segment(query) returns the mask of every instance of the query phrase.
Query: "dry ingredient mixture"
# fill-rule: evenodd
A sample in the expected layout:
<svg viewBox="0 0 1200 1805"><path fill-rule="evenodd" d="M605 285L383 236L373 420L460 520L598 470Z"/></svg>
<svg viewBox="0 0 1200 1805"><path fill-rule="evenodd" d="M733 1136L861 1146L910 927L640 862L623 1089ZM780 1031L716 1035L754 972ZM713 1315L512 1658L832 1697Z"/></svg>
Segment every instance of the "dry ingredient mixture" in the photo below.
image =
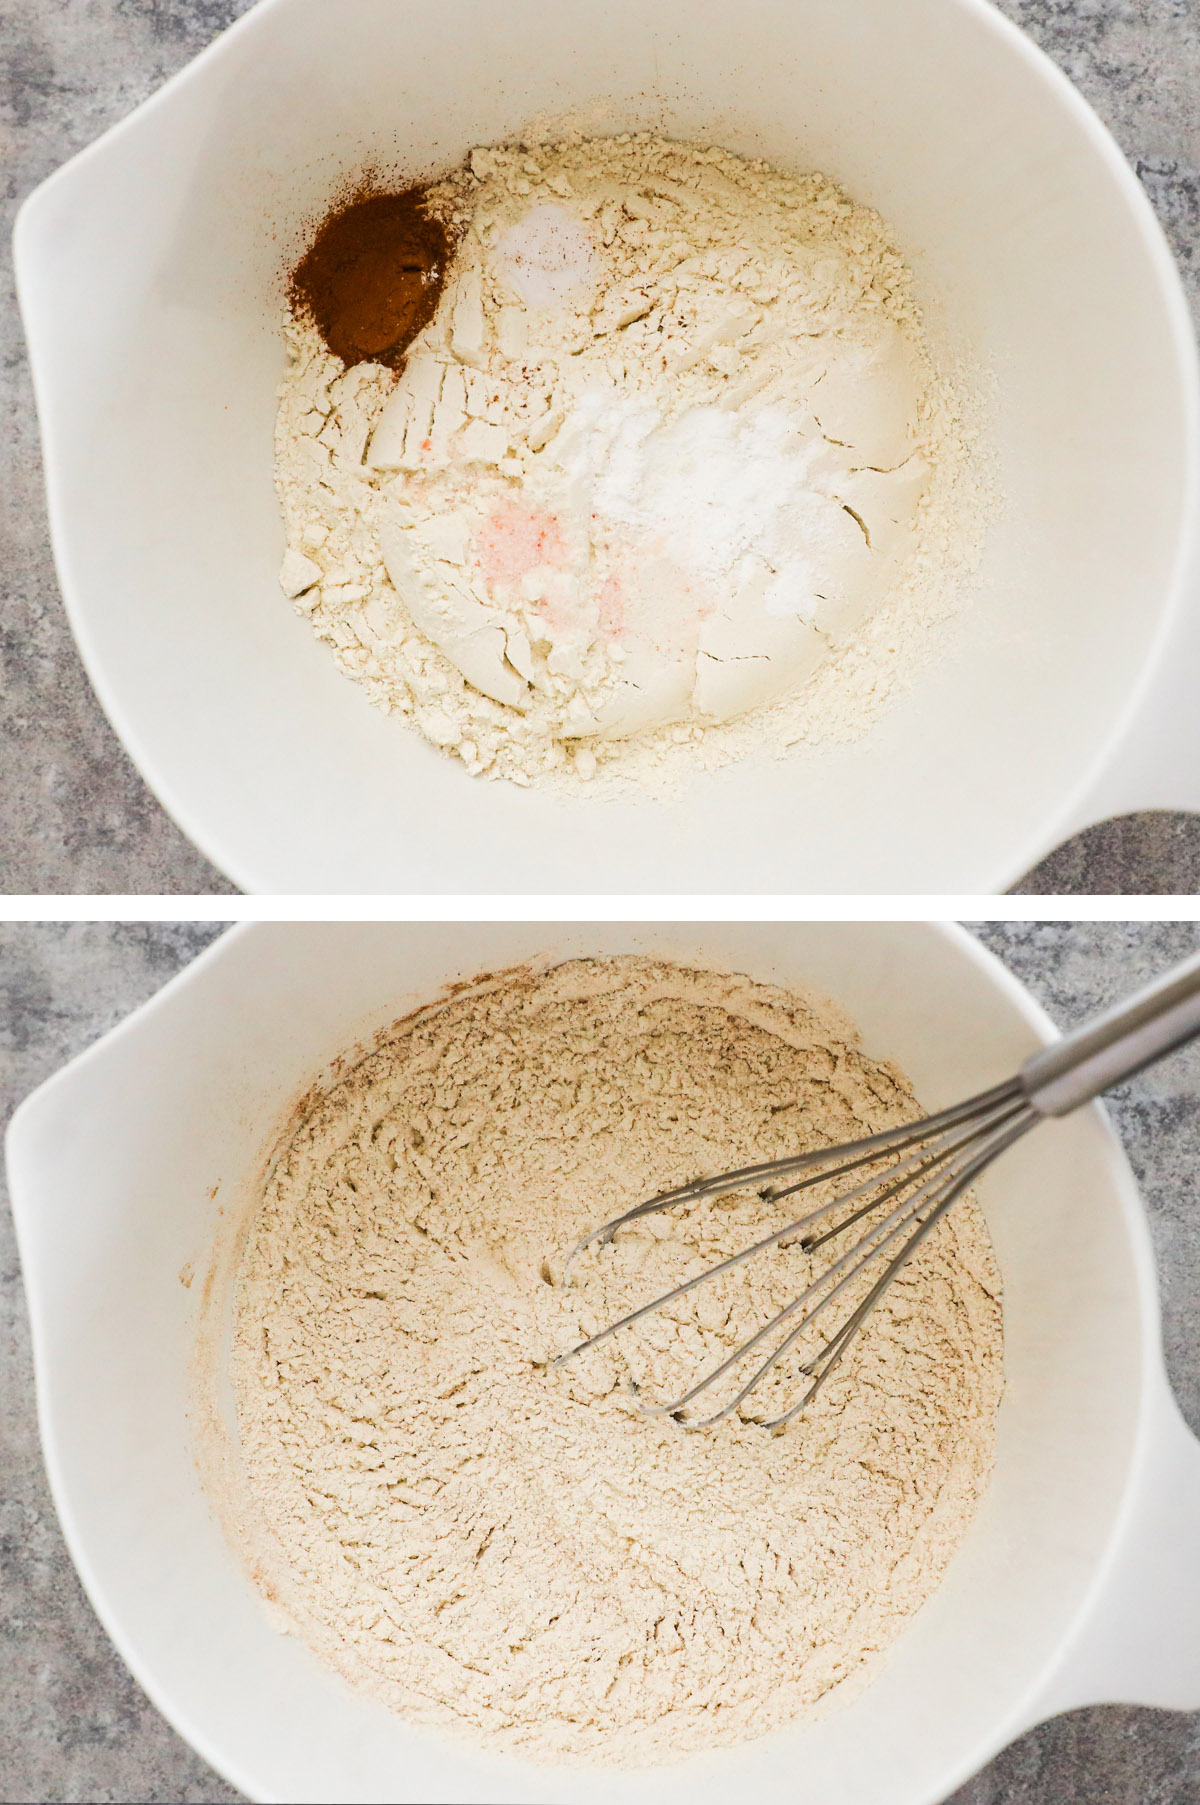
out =
<svg viewBox="0 0 1200 1805"><path fill-rule="evenodd" d="M584 1231L643 1197L697 1174L858 1135L912 1115L915 1100L901 1073L860 1053L852 1027L831 1009L746 979L629 958L502 974L407 1020L375 1051L304 1103L283 1142L242 1253L235 1308L234 1382L249 1501L238 1527L265 1591L318 1654L402 1713L540 1760L652 1764L755 1736L806 1714L838 1685L855 1686L934 1587L973 1515L990 1468L1001 1373L1000 1289L985 1227L972 1199L959 1204L898 1279L813 1406L779 1437L735 1419L696 1435L640 1412L629 1377L657 1396L717 1357L795 1292L809 1256L781 1249L574 1364L547 1368L548 1358L688 1271L746 1244L769 1220L761 1200L734 1199L688 1215L646 1218L586 1262L577 1285L557 1283L566 1251Z"/></svg>
<svg viewBox="0 0 1200 1805"><path fill-rule="evenodd" d="M763 738L775 747L859 731L921 657L923 630L949 610L978 555L984 509L959 387L929 356L908 270L879 217L819 175L796 178L721 150L630 136L473 151L464 169L428 190L358 202L329 223L297 273L277 431L277 476L288 532L282 587L372 697L478 773L559 784L606 774L652 780L687 764L720 762ZM407 223L407 314L369 256L372 210L390 207Z"/></svg>

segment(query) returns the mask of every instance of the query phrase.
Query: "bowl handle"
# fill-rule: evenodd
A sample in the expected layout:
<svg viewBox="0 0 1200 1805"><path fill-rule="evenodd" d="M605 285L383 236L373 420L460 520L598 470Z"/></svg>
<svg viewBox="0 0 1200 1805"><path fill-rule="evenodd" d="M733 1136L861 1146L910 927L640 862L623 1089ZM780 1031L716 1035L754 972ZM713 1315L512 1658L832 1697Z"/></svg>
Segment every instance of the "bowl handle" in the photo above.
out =
<svg viewBox="0 0 1200 1805"><path fill-rule="evenodd" d="M1180 1709L1200 1709L1200 1443L1185 1424L1162 1372L1153 1375L1138 1466L1114 1541L1064 1659L1038 1703L1035 1722L1080 1705L1121 1702Z"/></svg>
<svg viewBox="0 0 1200 1805"><path fill-rule="evenodd" d="M1200 571L1193 571L1183 586L1178 613L1161 638L1143 690L1111 756L1063 826L1062 838L1108 817L1149 809L1176 809L1200 812L1200 717L1196 705L1197 682L1200 677Z"/></svg>

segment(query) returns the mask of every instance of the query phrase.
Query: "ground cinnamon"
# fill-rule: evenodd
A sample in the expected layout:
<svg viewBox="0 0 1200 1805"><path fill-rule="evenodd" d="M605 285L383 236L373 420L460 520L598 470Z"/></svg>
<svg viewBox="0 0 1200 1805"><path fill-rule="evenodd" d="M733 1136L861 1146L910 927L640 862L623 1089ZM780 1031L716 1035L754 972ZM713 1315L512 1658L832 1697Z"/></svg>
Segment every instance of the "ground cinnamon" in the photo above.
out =
<svg viewBox="0 0 1200 1805"><path fill-rule="evenodd" d="M425 209L425 189L416 187L394 194L379 194L350 202L326 218L292 278L292 300L311 314L328 348L348 365L372 360L398 369L409 345L435 313L453 248L445 227Z"/></svg>

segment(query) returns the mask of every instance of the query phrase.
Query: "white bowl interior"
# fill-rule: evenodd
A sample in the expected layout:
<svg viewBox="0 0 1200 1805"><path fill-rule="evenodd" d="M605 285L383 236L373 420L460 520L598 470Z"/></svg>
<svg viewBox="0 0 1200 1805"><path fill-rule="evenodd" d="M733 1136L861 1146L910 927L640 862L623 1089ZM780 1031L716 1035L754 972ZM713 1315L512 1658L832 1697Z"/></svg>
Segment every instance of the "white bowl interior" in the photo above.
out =
<svg viewBox="0 0 1200 1805"><path fill-rule="evenodd" d="M162 94L38 192L18 227L19 274L45 433L57 553L74 624L102 699L150 782L203 849L247 888L268 891L984 891L1008 883L1040 848L1103 752L1164 614L1184 514L1190 393L1174 274L1138 187L1089 111L1042 59L981 0L579 0L569 6L453 0L420 10L389 0L267 0ZM645 127L827 172L891 221L948 336L976 348L994 378L993 450L1008 511L993 535L983 596L948 639L952 648L867 740L828 752L752 761L694 781L672 802L569 801L476 780L369 706L279 595L282 536L270 469L282 275L343 176L370 164L409 178L455 163L472 143L504 139L532 117L599 101L601 128Z"/></svg>
<svg viewBox="0 0 1200 1805"><path fill-rule="evenodd" d="M1036 1715L1036 1702L1108 1543L1129 1469L1140 1391L1154 1354L1155 1311L1144 1227L1125 1164L1099 1110L1041 1128L988 1175L981 1191L1005 1282L1006 1380L994 1481L945 1580L862 1696L823 1721L667 1769L628 1774L536 1768L405 1726L277 1631L225 1541L198 1479L188 1393L201 1282L224 1209L237 1209L283 1114L330 1058L450 982L536 955L652 951L833 994L862 1026L867 1051L899 1060L931 1108L998 1080L1039 1042L1038 1014L997 966L958 930L894 925L321 925L237 929L146 1008L37 1093L16 1118L9 1162L33 1322L44 1439L55 1492L75 1558L107 1627L154 1701L211 1762L255 1799L607 1805L616 1783L628 1805L690 1805L752 1795L764 1805L932 1805Z"/></svg>

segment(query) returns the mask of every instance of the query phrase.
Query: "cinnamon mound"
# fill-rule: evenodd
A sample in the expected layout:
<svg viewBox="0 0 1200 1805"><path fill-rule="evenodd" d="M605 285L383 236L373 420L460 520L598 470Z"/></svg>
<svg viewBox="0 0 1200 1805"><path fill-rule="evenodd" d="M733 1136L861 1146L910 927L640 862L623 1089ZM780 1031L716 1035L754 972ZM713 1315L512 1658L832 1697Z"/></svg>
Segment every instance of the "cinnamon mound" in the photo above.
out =
<svg viewBox="0 0 1200 1805"><path fill-rule="evenodd" d="M396 194L381 194L355 200L331 214L320 227L314 242L292 275L292 302L311 314L329 350L349 365L371 360L399 369L408 346L435 315L453 250L445 227L425 209L426 189L415 187Z"/></svg>

